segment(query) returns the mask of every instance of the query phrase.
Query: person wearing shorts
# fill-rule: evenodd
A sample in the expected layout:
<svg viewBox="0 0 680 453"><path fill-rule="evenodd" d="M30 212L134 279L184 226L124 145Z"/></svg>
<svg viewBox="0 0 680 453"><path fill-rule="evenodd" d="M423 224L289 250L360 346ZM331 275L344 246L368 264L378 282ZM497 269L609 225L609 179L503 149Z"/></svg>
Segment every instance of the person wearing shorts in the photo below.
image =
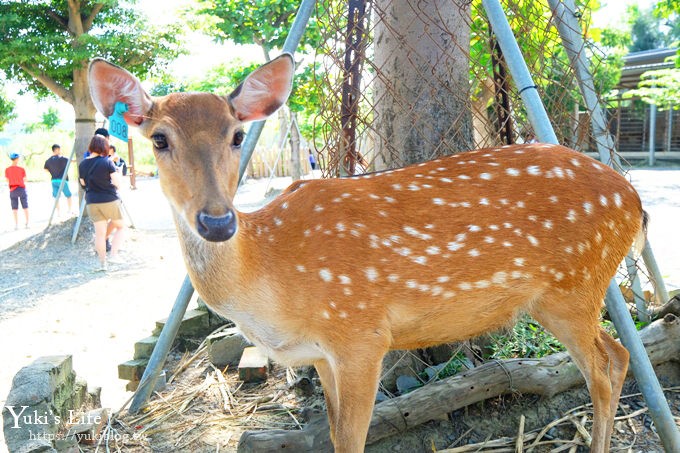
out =
<svg viewBox="0 0 680 453"><path fill-rule="evenodd" d="M26 188L26 172L24 168L18 165L20 155L17 153L10 153L11 165L5 169L5 176L9 184L10 194L10 199L15 225L15 230L18 229L18 212L19 204L21 204L24 213L25 221L25 227L29 228L29 221L28 200Z"/></svg>
<svg viewBox="0 0 680 453"><path fill-rule="evenodd" d="M107 270L106 239L111 236L111 253L109 261L114 262L119 261L118 253L124 239L125 230L120 199L117 190L121 183L119 174L108 156L109 143L106 137L97 134L92 139L88 148L91 156L79 163L79 177L81 185L85 188L85 196L88 214L93 222L95 230L95 249L100 262L97 270L103 271Z"/></svg>
<svg viewBox="0 0 680 453"><path fill-rule="evenodd" d="M72 206L72 194L69 187L68 180L68 175L65 175L65 171L68 164L68 158L62 156L60 145L54 144L52 147L52 156L45 160L44 169L50 173L52 188L52 196L56 199L61 185L62 185L62 178L66 177L63 186L63 194L67 201L69 213L73 213ZM60 210L59 203L57 203L57 213L59 214Z"/></svg>

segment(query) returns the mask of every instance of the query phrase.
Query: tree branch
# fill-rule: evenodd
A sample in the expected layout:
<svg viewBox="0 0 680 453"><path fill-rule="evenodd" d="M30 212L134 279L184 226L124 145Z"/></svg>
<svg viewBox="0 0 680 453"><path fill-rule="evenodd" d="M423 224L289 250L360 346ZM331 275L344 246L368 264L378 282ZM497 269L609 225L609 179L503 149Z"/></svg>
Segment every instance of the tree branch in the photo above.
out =
<svg viewBox="0 0 680 453"><path fill-rule="evenodd" d="M89 16L87 17L83 23L83 30L86 34L91 29L92 25L97 14L103 9L104 5L103 3L96 3L93 7L91 12Z"/></svg>
<svg viewBox="0 0 680 453"><path fill-rule="evenodd" d="M50 91L66 102L72 105L74 104L74 100L73 93L55 80L42 72L36 71L25 65L21 65L20 68Z"/></svg>
<svg viewBox="0 0 680 453"><path fill-rule="evenodd" d="M53 19L63 28L69 32L68 27L68 21L63 17L56 13L57 12L49 8L48 13L48 15Z"/></svg>

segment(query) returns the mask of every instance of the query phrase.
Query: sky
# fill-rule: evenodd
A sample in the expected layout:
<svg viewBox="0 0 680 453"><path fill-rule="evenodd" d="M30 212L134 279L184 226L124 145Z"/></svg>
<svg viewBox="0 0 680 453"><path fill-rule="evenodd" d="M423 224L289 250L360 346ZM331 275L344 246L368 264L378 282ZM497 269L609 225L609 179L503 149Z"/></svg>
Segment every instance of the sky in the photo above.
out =
<svg viewBox="0 0 680 453"><path fill-rule="evenodd" d="M187 41L187 46L190 50L189 54L180 57L172 64L171 68L179 78L187 78L198 77L217 63L230 61L235 58L239 58L247 62L257 60L262 58L260 51L253 47L213 43L210 37L191 32ZM67 103L56 100L38 102L29 95L21 96L16 95L19 86L10 84L6 88L6 94L16 102L16 111L18 118L7 127L0 135L0 144L2 139L20 132L24 125L39 121L41 116L51 105L58 109L64 125L73 124L74 116L72 107ZM183 8L190 4L194 0L138 0L137 5L147 16L150 21L158 25L173 22ZM636 4L645 9L656 2L652 0L602 0L602 9L593 15L594 26L601 28L618 26L627 7L632 4Z"/></svg>

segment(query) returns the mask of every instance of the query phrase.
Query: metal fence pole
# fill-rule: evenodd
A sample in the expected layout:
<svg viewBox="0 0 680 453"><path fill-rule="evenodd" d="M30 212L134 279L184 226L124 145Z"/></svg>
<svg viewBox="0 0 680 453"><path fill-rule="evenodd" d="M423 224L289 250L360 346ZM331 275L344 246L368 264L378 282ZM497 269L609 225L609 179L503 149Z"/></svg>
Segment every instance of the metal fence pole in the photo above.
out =
<svg viewBox="0 0 680 453"><path fill-rule="evenodd" d="M178 329L194 290L188 275L185 278L172 310L162 331L130 405L128 412L134 414L138 412L146 402L155 388L156 381L160 373L177 334ZM299 8L288 36L283 47L283 51L293 54L298 46L314 7L315 0L303 0ZM242 148L242 153L239 168L239 181L242 180L258 139L263 129L265 120L251 124Z"/></svg>
<svg viewBox="0 0 680 453"><path fill-rule="evenodd" d="M63 192L63 188L66 183L67 185L68 170L69 172L71 162L76 154L75 146L71 153L63 173L61 181L54 203L48 222L47 226L49 227L52 223L53 217L58 205L60 197Z"/></svg>

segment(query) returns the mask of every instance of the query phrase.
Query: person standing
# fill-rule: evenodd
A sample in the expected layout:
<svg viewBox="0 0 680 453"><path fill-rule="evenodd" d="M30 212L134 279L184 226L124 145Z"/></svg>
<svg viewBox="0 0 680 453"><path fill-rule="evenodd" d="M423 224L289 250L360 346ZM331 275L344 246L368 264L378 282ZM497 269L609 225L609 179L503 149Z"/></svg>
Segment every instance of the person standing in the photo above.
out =
<svg viewBox="0 0 680 453"><path fill-rule="evenodd" d="M85 196L88 214L93 222L95 229L95 248L99 261L99 271L106 271L107 267L106 248L106 239L111 236L111 249L110 262L118 262L118 253L124 239L125 229L120 200L117 193L117 189L121 183L121 177L114 165L108 157L109 144L107 139L100 135L96 135L92 138L88 149L90 153L90 158L83 160L79 165L79 179L86 192Z"/></svg>
<svg viewBox="0 0 680 453"><path fill-rule="evenodd" d="M15 230L18 229L18 208L20 202L23 209L25 218L25 228L29 228L29 218L28 203L26 187L26 172L24 168L18 165L18 163L20 156L18 153L11 153L9 157L13 163L5 169L5 176L9 184L11 206L15 224Z"/></svg>
<svg viewBox="0 0 680 453"><path fill-rule="evenodd" d="M52 196L56 199L60 187L62 182L62 178L64 178L63 193L67 200L68 210L69 213L73 213L72 206L72 194L69 187L68 180L68 175L65 175L65 171L68 164L68 158L61 155L61 150L60 145L54 144L52 147L52 156L45 160L44 169L50 173L52 186ZM57 213L60 213L59 203L57 203Z"/></svg>
<svg viewBox="0 0 680 453"><path fill-rule="evenodd" d="M117 154L115 146L110 145L109 152L109 157L112 161L116 167L116 168L123 176L127 176L127 165L125 161L121 156Z"/></svg>

